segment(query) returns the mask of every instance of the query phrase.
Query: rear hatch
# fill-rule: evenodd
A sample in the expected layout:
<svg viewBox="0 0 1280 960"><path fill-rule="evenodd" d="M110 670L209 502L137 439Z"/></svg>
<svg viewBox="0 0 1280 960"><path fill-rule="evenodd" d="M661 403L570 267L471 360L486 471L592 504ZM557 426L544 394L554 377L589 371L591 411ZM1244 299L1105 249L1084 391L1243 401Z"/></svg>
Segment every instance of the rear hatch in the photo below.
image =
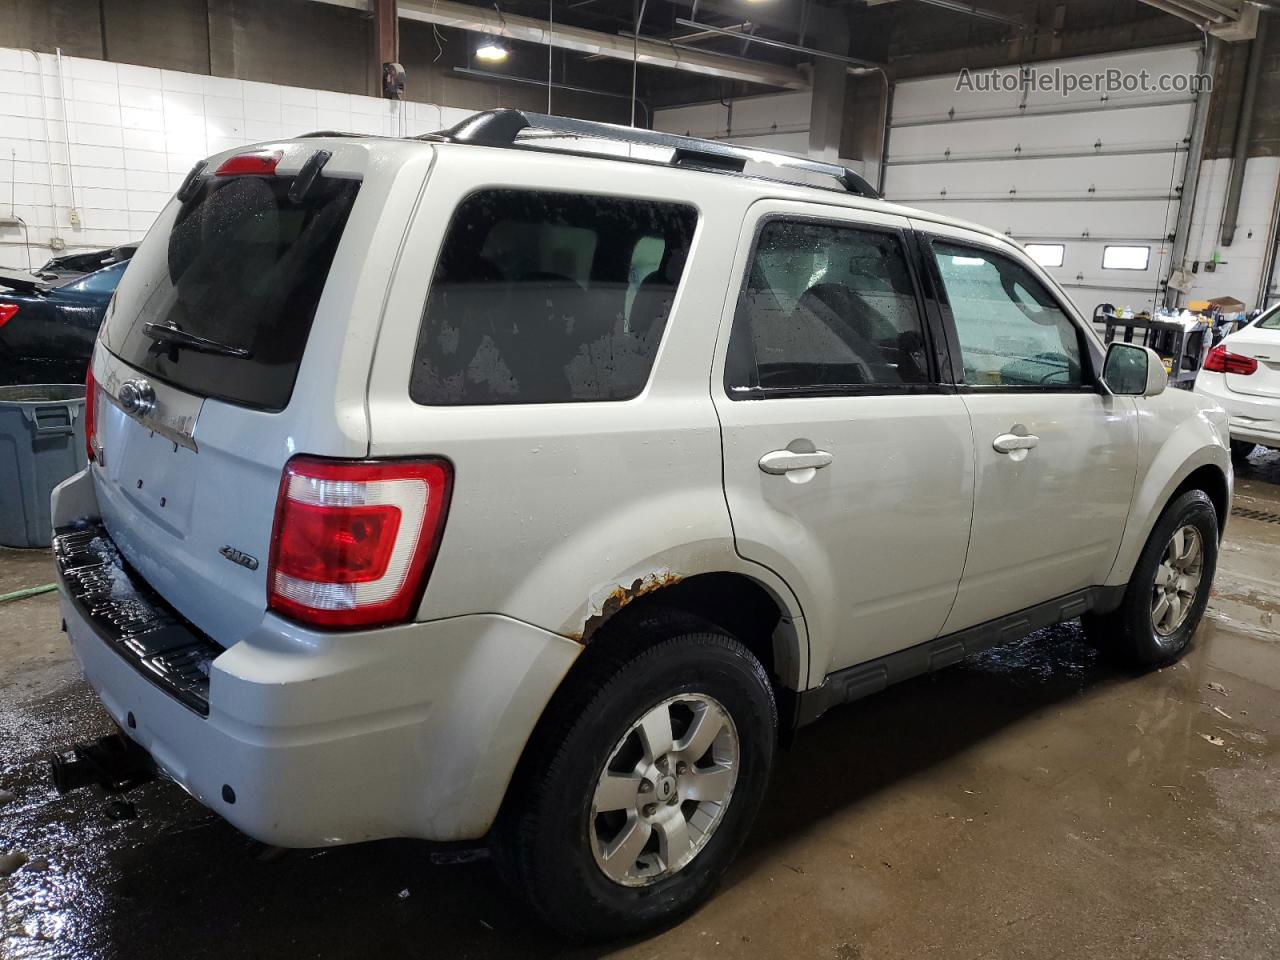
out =
<svg viewBox="0 0 1280 960"><path fill-rule="evenodd" d="M263 619L272 524L284 464L297 453L360 458L369 451L365 395L372 347L396 248L431 161L429 145L358 138L284 142L210 159L166 207L131 262L105 318L92 369L95 386L93 473L103 521L126 561L182 615L225 647L237 641Z"/></svg>
<svg viewBox="0 0 1280 960"><path fill-rule="evenodd" d="M1274 314L1230 336L1224 343L1230 353L1254 359L1257 364L1256 370L1248 375L1229 372L1225 375L1226 386L1233 392L1255 396L1280 399L1280 314Z"/></svg>

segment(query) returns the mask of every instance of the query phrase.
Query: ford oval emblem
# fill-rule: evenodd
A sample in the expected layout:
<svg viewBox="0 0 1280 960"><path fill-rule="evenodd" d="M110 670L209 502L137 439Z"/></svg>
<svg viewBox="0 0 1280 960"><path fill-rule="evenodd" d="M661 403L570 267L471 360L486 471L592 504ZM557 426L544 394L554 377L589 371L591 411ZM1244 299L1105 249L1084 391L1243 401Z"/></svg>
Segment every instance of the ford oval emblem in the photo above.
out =
<svg viewBox="0 0 1280 960"><path fill-rule="evenodd" d="M151 384L144 379L134 378L123 383L119 389L117 396L117 401L126 414L135 417L141 417L153 410L155 406L155 391Z"/></svg>

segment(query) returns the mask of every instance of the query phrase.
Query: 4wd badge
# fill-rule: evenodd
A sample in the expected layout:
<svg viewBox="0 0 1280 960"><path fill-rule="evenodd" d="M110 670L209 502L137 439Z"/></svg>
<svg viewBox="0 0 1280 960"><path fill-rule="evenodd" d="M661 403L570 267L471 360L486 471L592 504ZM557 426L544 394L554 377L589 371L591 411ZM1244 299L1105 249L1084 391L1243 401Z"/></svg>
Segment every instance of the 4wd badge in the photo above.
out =
<svg viewBox="0 0 1280 960"><path fill-rule="evenodd" d="M258 559L239 550L229 545L225 545L218 550L222 556L229 560L250 570L255 570L259 567L259 563Z"/></svg>

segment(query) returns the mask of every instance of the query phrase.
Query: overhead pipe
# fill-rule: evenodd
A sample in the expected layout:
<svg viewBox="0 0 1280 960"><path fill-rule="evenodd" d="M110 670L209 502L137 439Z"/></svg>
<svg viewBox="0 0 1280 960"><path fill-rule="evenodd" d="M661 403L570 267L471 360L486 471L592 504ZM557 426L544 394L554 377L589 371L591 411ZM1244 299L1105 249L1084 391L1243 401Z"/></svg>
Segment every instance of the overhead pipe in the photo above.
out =
<svg viewBox="0 0 1280 960"><path fill-rule="evenodd" d="M1175 5L1183 8L1193 15L1200 17L1218 24L1225 24L1230 23L1238 19L1238 14L1230 11L1224 11L1216 5L1198 0L1171 0Z"/></svg>
<svg viewBox="0 0 1280 960"><path fill-rule="evenodd" d="M1186 8L1181 6L1173 0L1141 0L1145 4L1163 12L1190 22L1204 32L1208 32L1212 27L1220 25L1222 21L1206 19L1193 13Z"/></svg>
<svg viewBox="0 0 1280 960"><path fill-rule="evenodd" d="M1240 109L1221 232L1221 244L1225 247L1231 246L1234 240L1238 222L1240 204L1248 157L1248 151L1253 129L1253 120L1262 65L1268 18L1262 16L1259 20L1256 36L1250 43L1246 72L1245 86Z"/></svg>
<svg viewBox="0 0 1280 960"><path fill-rule="evenodd" d="M67 154L68 180L71 200L70 214L73 224L78 223L78 209L73 170L74 165L72 155L69 133L69 111L67 103L65 69L60 46L56 50L59 90L62 105L63 117L64 140Z"/></svg>
<svg viewBox="0 0 1280 960"><path fill-rule="evenodd" d="M1232 6L1219 0L1177 0L1187 6L1204 8L1222 15L1229 19L1237 19L1241 14L1241 5Z"/></svg>
<svg viewBox="0 0 1280 960"><path fill-rule="evenodd" d="M563 24L550 31L544 21L515 14L506 14L450 0L397 0L400 18L590 54L597 54L624 61L679 70L703 75L785 89L808 90L811 82L803 71L782 65L752 61L703 50L678 50L670 43L645 37L634 41L630 38ZM367 0L313 0L322 3L363 11L367 10Z"/></svg>
<svg viewBox="0 0 1280 960"><path fill-rule="evenodd" d="M45 140L45 154L47 178L49 190L49 205L52 221L53 236L57 236L57 208L52 157L52 136L50 128L48 103L45 89L43 64L39 54L31 48L23 48L22 52L29 53L35 61L40 95L42 118ZM68 166L71 159L68 155Z"/></svg>
<svg viewBox="0 0 1280 960"><path fill-rule="evenodd" d="M873 61L847 56L787 42L738 32L727 28L721 28L708 24L684 18L675 18L678 25L716 35L722 35L739 39L818 58L829 59L860 67L876 67L880 65Z"/></svg>
<svg viewBox="0 0 1280 960"><path fill-rule="evenodd" d="M960 2L960 0L919 0L919 2L942 9L1012 26L1025 27L1026 23L1018 18L980 7L975 3Z"/></svg>

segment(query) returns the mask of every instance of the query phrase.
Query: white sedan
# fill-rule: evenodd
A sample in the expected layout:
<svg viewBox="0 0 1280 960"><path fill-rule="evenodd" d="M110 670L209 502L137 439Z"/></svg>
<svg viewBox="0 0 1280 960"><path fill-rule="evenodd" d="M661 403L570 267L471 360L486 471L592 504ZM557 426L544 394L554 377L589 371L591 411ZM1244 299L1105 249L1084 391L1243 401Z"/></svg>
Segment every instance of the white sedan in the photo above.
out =
<svg viewBox="0 0 1280 960"><path fill-rule="evenodd" d="M1228 412L1233 456L1240 459L1248 456L1258 444L1280 450L1280 304L1264 313L1252 323L1227 337L1210 351L1195 384L1194 390L1219 402Z"/></svg>

